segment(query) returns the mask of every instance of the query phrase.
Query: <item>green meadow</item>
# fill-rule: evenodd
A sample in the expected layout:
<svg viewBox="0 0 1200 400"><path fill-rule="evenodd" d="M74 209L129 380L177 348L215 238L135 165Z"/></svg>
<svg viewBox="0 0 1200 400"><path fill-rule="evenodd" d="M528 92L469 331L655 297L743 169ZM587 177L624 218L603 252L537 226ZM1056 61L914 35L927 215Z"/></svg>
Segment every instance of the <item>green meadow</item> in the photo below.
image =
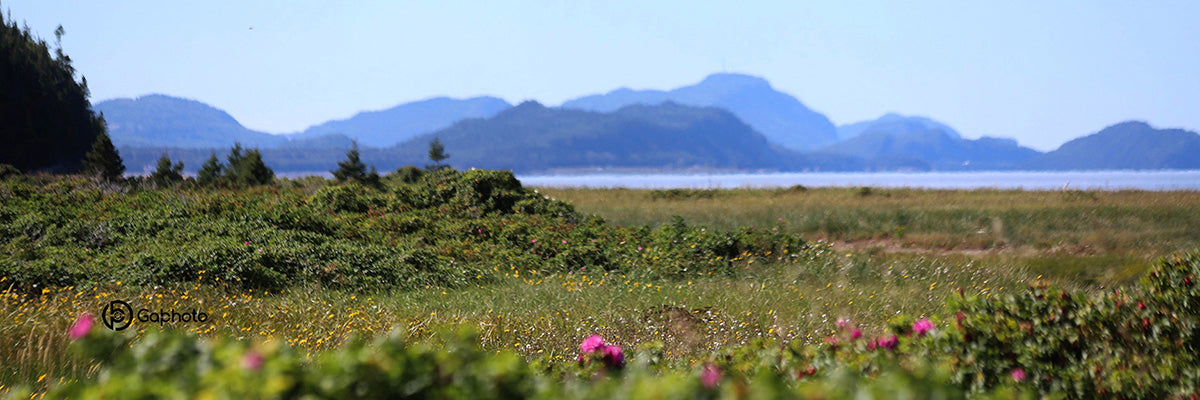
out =
<svg viewBox="0 0 1200 400"><path fill-rule="evenodd" d="M1198 262L1186 254L1200 247L1200 193L1125 191L948 191L864 188L673 190L525 188L506 171L438 171L412 176L385 176L377 187L309 178L247 188L207 188L187 182L160 186L147 182L112 185L75 177L17 176L3 182L0 319L0 394L104 398L121 386L138 393L191 397L207 393L204 384L217 382L253 397L354 397L355 379L324 384L327 374L376 368L416 382L446 378L446 382L406 389L371 385L370 394L507 397L709 396L730 397L857 396L841 383L860 382L863 391L926 390L1004 398L1024 393L1134 397L1193 394L1194 348L1188 345L1197 318L1194 292L1153 283L1165 275L1189 279ZM135 321L129 329L116 333L98 324L81 338L71 336L83 313L97 316L116 298L149 310L204 311L208 320L159 324ZM1122 374L1097 375L1133 347L1164 352L1157 358L1192 366L1165 374L1143 361L1123 361ZM581 357L580 342L596 333L624 350L624 362ZM1055 307L1070 311L1072 320L1026 312L1057 291ZM279 388L240 389L249 372L278 378ZM1027 325L1055 343L1026 343L1016 339ZM266 354L265 366L247 369L242 354ZM1132 338L1131 327L1144 321L1148 339ZM937 328L914 335L915 322L928 320ZM155 392L152 382L177 385L179 392ZM410 376L415 364L446 367ZM494 392L515 375L511 396ZM717 386L699 378L720 370ZM901 336L895 348L882 345L892 335ZM1157 305L1158 314L1145 314L1145 304ZM1079 336L1094 339L1090 347L1079 345Z"/></svg>

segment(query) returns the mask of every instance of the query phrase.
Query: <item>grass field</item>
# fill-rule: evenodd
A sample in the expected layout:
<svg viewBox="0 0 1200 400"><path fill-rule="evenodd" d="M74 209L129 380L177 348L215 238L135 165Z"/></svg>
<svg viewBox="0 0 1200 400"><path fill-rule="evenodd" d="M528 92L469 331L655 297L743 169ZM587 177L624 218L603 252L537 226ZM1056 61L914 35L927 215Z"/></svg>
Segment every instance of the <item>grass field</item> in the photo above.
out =
<svg viewBox="0 0 1200 400"><path fill-rule="evenodd" d="M82 289L58 288L35 300L7 295L2 302L6 324L0 328L7 345L17 350L6 356L5 378L9 383L34 380L48 371L72 377L88 367L74 364L63 350L69 341L64 335L74 317L84 311L95 312L110 299L121 299L153 309L196 308L210 313L207 323L178 324L180 328L197 334L280 341L299 348L314 350L332 349L351 335L376 336L399 326L415 339L464 325L479 329L485 350L511 350L528 357L544 356L560 362L574 358L580 338L594 332L630 347L662 340L669 358L689 365L702 361L719 349L739 346L760 338L816 343L832 332L835 319L844 318L862 323L865 333L881 333L887 319L896 315L926 316L941 311L944 300L960 288L985 296L1010 291L1036 281L1038 276L1011 270L991 271L972 265L917 254L880 259L867 255L842 254L820 249L798 261L739 266L745 271L735 276L714 276L675 280L629 274L581 273L553 274L511 270L497 283L470 288L449 289L436 287L408 292L349 293L312 287L293 288L277 294L198 284L160 289L113 286Z"/></svg>
<svg viewBox="0 0 1200 400"><path fill-rule="evenodd" d="M967 191L861 188L674 190L579 189L539 188L542 193L574 204L580 211L598 214L610 222L624 225L661 224L676 216L718 229L752 225L777 227L808 239L829 241L836 249L882 256L886 254L918 254L952 263L978 262L992 269L1026 270L1078 283L1112 285L1132 282L1156 258L1200 248L1200 192L971 190Z"/></svg>
<svg viewBox="0 0 1200 400"><path fill-rule="evenodd" d="M750 228L797 235L815 243L798 254L758 254L730 261L733 272L665 275L632 270L555 270L498 262L490 267L496 279L458 287L429 286L414 289L330 290L313 281L271 291L248 289L199 279L163 285L131 285L118 282L47 288L35 296L17 292L0 277L0 347L11 350L0 352L0 385L33 384L44 387L58 380L83 378L96 367L78 362L65 350L70 340L64 334L79 312L97 312L111 299L131 299L149 308L197 308L211 315L207 322L178 324L173 328L208 336L219 335L255 342L281 342L306 351L332 350L352 335L374 337L399 328L418 340L437 340L433 333L465 326L478 330L485 351L511 351L531 359L567 362L576 357L579 340L595 332L628 348L661 340L669 362L695 367L719 350L745 345L759 338L815 343L836 332L833 322L844 317L870 335L882 334L893 316L923 317L944 311L945 300L959 292L986 297L1013 292L1040 281L1093 294L1137 280L1155 259L1200 248L1200 192L1119 192L933 191L898 189L624 190L538 188L541 195L573 204L580 214L595 214L618 226L656 228L680 216L688 225L728 231Z"/></svg>

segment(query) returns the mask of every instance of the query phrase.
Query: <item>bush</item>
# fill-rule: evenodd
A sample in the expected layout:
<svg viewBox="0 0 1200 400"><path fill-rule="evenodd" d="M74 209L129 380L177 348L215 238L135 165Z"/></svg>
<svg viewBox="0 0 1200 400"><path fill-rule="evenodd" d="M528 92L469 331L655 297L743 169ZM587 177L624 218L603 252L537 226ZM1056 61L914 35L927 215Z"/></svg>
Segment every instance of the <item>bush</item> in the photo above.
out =
<svg viewBox="0 0 1200 400"><path fill-rule="evenodd" d="M543 359L529 362L510 352L487 353L479 347L480 337L471 331L441 335L441 340L412 344L399 332L370 341L353 339L335 351L321 352L310 359L279 343L255 344L224 338L209 342L187 335L150 330L139 340L79 322L72 330L81 337L71 345L78 355L99 363L97 378L52 384L45 397L78 399L163 397L172 398L216 397L221 398L580 398L590 399L627 398L822 398L835 399L917 397L962 399L968 396L951 382L946 370L923 362L909 363L881 361L878 374L865 375L844 367L810 373L790 374L759 367L774 364L782 352L748 345L725 361L709 362L701 366L667 368L659 361L662 349L647 345L615 365L581 355L581 362L552 363ZM1021 393L1010 386L977 395L973 398L1014 398ZM8 398L30 398L29 388L18 388L8 394Z"/></svg>
<svg viewBox="0 0 1200 400"><path fill-rule="evenodd" d="M991 387L1007 379L1013 370L1020 369L1042 393L1066 393L1074 397L1166 398L1181 394L1194 395L1200 391L1200 290L1195 284L1196 275L1200 272L1200 256L1194 255L1161 260L1136 287L1093 296L1069 293L1042 285L1035 286L1020 295L994 299L972 297L952 304L961 333L948 336L945 346L951 350L950 358L960 366L954 378L975 389Z"/></svg>
<svg viewBox="0 0 1200 400"><path fill-rule="evenodd" d="M654 200L674 200L697 199L707 199L712 198L720 192L715 189L695 189L678 188L674 189L659 189L650 191L649 197Z"/></svg>
<svg viewBox="0 0 1200 400"><path fill-rule="evenodd" d="M344 185L328 186L320 189L308 199L309 204L316 209L324 211L363 213L373 208L380 207L385 204L382 198L378 196L378 192L358 184L351 183Z"/></svg>
<svg viewBox="0 0 1200 400"><path fill-rule="evenodd" d="M609 226L602 219L578 214L572 206L524 188L511 172L483 170L457 171L447 168L424 173L419 180L378 190L353 183L337 186L305 179L299 186L290 180L273 186L227 189L184 187L167 190L130 184L124 192L112 193L85 179L47 177L46 182L4 181L0 194L7 197L0 207L1 274L24 291L39 287L122 280L137 285L157 285L198 280L244 287L277 289L308 281L353 290L455 286L494 279L494 265L525 265L550 271L607 270L636 270L655 275L701 274L716 271L731 272L733 263L780 259L806 245L796 237L752 228L729 233L688 226L682 221L654 230ZM79 273L51 254L73 254L97 274Z"/></svg>
<svg viewBox="0 0 1200 400"><path fill-rule="evenodd" d="M22 174L20 170L13 166L9 164L0 164L0 180L5 180L21 176Z"/></svg>
<svg viewBox="0 0 1200 400"><path fill-rule="evenodd" d="M424 175L424 171L416 166L407 165L399 168L391 174L387 175L386 177L393 185L400 184L409 184L416 183Z"/></svg>

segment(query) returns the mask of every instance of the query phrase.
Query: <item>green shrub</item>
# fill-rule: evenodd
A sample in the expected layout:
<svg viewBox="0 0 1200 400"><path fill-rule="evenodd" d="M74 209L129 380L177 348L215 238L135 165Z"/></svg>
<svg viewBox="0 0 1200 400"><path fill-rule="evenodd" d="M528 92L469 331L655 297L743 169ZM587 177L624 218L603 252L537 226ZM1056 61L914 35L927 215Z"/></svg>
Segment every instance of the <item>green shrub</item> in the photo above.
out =
<svg viewBox="0 0 1200 400"><path fill-rule="evenodd" d="M716 189L701 189L679 188L673 189L657 189L649 192L649 197L654 200L674 200L697 199L707 199L712 198L720 192Z"/></svg>
<svg viewBox="0 0 1200 400"><path fill-rule="evenodd" d="M965 399L968 395L951 382L947 370L924 362L904 363L881 360L877 374L863 374L848 368L832 368L811 373L781 373L773 367L781 353L766 347L746 346L726 360L698 366L667 367L659 362L661 350L648 345L631 354L619 368L607 368L599 361L552 363L543 359L529 362L510 352L487 353L479 347L480 337L469 330L431 342L411 343L399 332L370 341L353 339L335 351L322 352L310 358L276 342L257 344L223 338L204 342L194 337L150 329L139 340L93 326L71 346L79 356L99 363L96 378L52 384L44 395L49 398L256 398L580 398L584 399L639 398L691 399L698 398L930 398ZM972 398L1014 398L1022 394L1017 387L1001 387ZM18 387L7 398L31 398L29 387Z"/></svg>
<svg viewBox="0 0 1200 400"><path fill-rule="evenodd" d="M365 186L353 183L342 185L328 186L320 189L309 198L309 203L319 210L337 212L350 212L359 213L366 212L370 209L384 205L383 199L379 197L377 192Z"/></svg>
<svg viewBox="0 0 1200 400"><path fill-rule="evenodd" d="M384 177L392 184L409 184L416 183L424 175L424 171L416 166L407 165L397 169L397 170Z"/></svg>
<svg viewBox="0 0 1200 400"><path fill-rule="evenodd" d="M955 314L960 316L961 333L949 335L945 345L957 366L956 379L973 388L987 388L1005 380L1014 369L1021 368L1040 391L1066 393L1074 397L1165 398L1181 394L1195 395L1200 389L1200 292L1194 282L1200 267L1200 256L1191 255L1161 260L1136 287L1093 296L1069 293L1042 285L1035 286L1020 295L993 299L972 297L952 304Z"/></svg>
<svg viewBox="0 0 1200 400"><path fill-rule="evenodd" d="M0 180L7 180L13 178L18 177L22 175L21 171L15 167L9 164L0 164Z"/></svg>
<svg viewBox="0 0 1200 400"><path fill-rule="evenodd" d="M685 225L683 221L654 230L611 226L599 218L581 215L569 205L523 187L511 172L482 170L457 171L447 168L424 173L419 180L378 190L357 184L330 185L308 180L298 187L290 181L277 185L234 189L193 187L163 188L128 186L124 192L110 192L85 179L51 177L35 186L6 180L3 187L24 194L0 205L3 274L20 288L116 281L142 286L198 281L252 288L278 289L308 282L349 290L410 289L434 285L451 287L494 279L494 266L520 266L551 271L634 270L655 275L729 273L735 263L783 259L807 245L798 238L768 230L748 228L730 233ZM86 255L78 261L99 273L81 274L57 261L47 261L51 254Z"/></svg>

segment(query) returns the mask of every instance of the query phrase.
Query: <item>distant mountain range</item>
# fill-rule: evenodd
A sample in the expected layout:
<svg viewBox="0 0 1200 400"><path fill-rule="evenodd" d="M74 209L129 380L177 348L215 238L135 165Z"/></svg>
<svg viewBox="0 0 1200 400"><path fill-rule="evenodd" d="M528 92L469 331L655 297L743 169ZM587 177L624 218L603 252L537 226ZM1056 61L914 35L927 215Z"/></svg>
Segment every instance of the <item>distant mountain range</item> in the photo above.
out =
<svg viewBox="0 0 1200 400"><path fill-rule="evenodd" d="M1026 168L1042 170L1090 170L1113 169L1200 169L1200 134L1182 129L1156 129L1141 121L1127 121L1110 126L1094 134L1068 141L1055 150L1035 157L1022 166Z"/></svg>
<svg viewBox="0 0 1200 400"><path fill-rule="evenodd" d="M564 102L561 107L603 112L610 112L632 104L652 105L668 101L695 106L714 106L728 110L761 133L772 143L793 150L811 150L838 141L838 130L827 117L808 108L793 96L777 91L764 79L747 75L722 73L710 75L695 85L678 88L671 91L618 89L605 94L586 96Z"/></svg>
<svg viewBox="0 0 1200 400"><path fill-rule="evenodd" d="M226 112L198 101L156 94L131 99L125 98L102 101L93 105L93 109L103 114L107 122L109 134L117 147L144 147L169 146L187 148L206 148L227 146L236 141L251 147L275 147L287 142L286 137L251 130L246 128Z"/></svg>
<svg viewBox="0 0 1200 400"><path fill-rule="evenodd" d="M549 107L530 101L508 109L490 118L465 119L439 131L418 136L393 147L360 149L363 160L386 172L404 165L425 165L429 142L438 137L450 155L448 162L458 168L506 169L522 172L621 170L646 170L700 171L859 170L863 165L853 157L817 154L803 154L772 145L763 136L726 110L713 107L694 107L667 102L656 105L632 105L607 113ZM344 158L344 149L286 147L262 148L264 161L281 171L322 171ZM189 166L203 162L214 150L134 147L120 149L132 171L148 171L164 151ZM217 149L219 157L228 149Z"/></svg>
<svg viewBox="0 0 1200 400"><path fill-rule="evenodd" d="M367 147L385 147L397 144L417 135L444 128L462 119L489 117L512 106L503 100L493 97L479 97L462 100L442 97L402 104L386 110L362 112L348 119L329 121L309 128L299 133L275 135L247 129L226 112L197 101L155 94L132 99L123 98L103 101L95 104L94 109L104 114L115 145L122 147L159 147L208 148L228 146L235 141L251 147L302 147L318 145L336 145L348 148L353 140Z"/></svg>
<svg viewBox="0 0 1200 400"><path fill-rule="evenodd" d="M839 127L839 135L845 140L821 149L826 152L862 158L869 169L880 170L908 169L919 170L945 170L979 169L997 170L1019 168L1028 160L1040 154L1035 150L1019 146L1015 140L984 137L976 140L964 139L953 128L928 118L886 114L880 118Z"/></svg>
<svg viewBox="0 0 1200 400"><path fill-rule="evenodd" d="M348 119L331 121L313 126L298 134L289 135L294 138L307 138L323 136L331 134L341 134L358 141L359 144L372 147L389 147L418 135L435 131L467 118L487 118L513 106L504 100L494 97L478 97L460 100L444 97L439 97L400 105L384 110L359 113Z"/></svg>
<svg viewBox="0 0 1200 400"><path fill-rule="evenodd" d="M929 118L917 116L905 116L893 113L888 113L876 119L844 125L837 127L837 140L842 141L865 134L878 133L882 132L894 135L903 135L931 130L940 130L956 138L962 137L958 132L949 126Z"/></svg>
<svg viewBox="0 0 1200 400"><path fill-rule="evenodd" d="M492 118L466 120L443 130L420 136L387 151L395 158L422 162L430 140L438 137L452 151L450 160L454 166L505 169L524 171L618 169L789 170L820 167L818 163L801 154L774 146L763 136L730 112L720 108L686 106L669 101L654 105L629 105L611 112L595 112L564 108L549 108L533 101L523 103ZM847 156L842 163L853 163ZM843 169L851 165L836 165Z"/></svg>
<svg viewBox="0 0 1200 400"><path fill-rule="evenodd" d="M234 142L263 149L264 159L280 172L316 172L330 169L357 140L365 159L385 171L406 164L424 165L428 142L436 136L444 142L455 167L503 168L525 173L572 170L718 170L773 171L1129 169L1200 168L1200 134L1178 129L1158 130L1143 122L1124 122L1066 144L1047 154L1020 146L1015 140L998 138L966 139L952 127L927 117L887 114L876 119L837 127L791 96L774 90L762 78L733 74L715 74L694 85L668 91L619 89L605 94L581 97L550 108L532 101L513 107L495 96L465 99L433 98L319 124L297 133L275 135L247 129L224 111L196 101L161 95L98 102L94 107L105 114L112 137L133 173L150 167L164 150L184 162L187 170L193 171L213 152L223 155Z"/></svg>

